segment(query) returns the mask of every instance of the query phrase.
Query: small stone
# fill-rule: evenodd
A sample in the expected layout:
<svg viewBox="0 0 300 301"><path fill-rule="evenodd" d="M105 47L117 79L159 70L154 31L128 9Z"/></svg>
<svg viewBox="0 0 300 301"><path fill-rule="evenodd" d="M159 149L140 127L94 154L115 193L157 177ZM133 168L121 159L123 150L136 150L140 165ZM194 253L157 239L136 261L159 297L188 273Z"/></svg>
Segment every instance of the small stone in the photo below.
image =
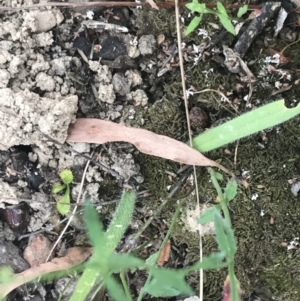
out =
<svg viewBox="0 0 300 301"><path fill-rule="evenodd" d="M110 104L114 103L116 97L114 92L113 85L111 84L107 85L101 84L99 85L98 96L100 101L105 102Z"/></svg>
<svg viewBox="0 0 300 301"><path fill-rule="evenodd" d="M27 247L25 248L23 256L26 261L28 262L31 267L35 267L41 265L39 264L45 263L48 256L49 255L52 248L52 244L49 239L45 236L41 234L36 234L38 235L34 235L30 236Z"/></svg>
<svg viewBox="0 0 300 301"><path fill-rule="evenodd" d="M127 94L127 98L131 104L132 103L135 106L139 106L141 105L143 107L147 105L148 103L148 98L146 94L143 90L139 89L135 91L134 91L129 94Z"/></svg>
<svg viewBox="0 0 300 301"><path fill-rule="evenodd" d="M207 125L208 121L208 117L205 111L199 107L193 107L190 112L189 118L190 120L191 128L194 129L205 128Z"/></svg>
<svg viewBox="0 0 300 301"><path fill-rule="evenodd" d="M152 54L154 50L156 45L156 41L154 36L152 35L143 35L139 40L138 48L139 48L141 54L144 55Z"/></svg>
<svg viewBox="0 0 300 301"><path fill-rule="evenodd" d="M131 80L130 79L125 77L122 73L115 73L113 77L112 82L114 89L115 93L116 93L122 96L126 96L125 95L130 93Z"/></svg>

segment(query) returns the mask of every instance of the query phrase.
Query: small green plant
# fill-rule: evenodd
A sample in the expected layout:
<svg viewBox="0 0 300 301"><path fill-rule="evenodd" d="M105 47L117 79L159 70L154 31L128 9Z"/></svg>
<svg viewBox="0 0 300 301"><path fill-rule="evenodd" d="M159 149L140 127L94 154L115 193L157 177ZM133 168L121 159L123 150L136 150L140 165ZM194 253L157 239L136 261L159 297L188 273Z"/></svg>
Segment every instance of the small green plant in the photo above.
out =
<svg viewBox="0 0 300 301"><path fill-rule="evenodd" d="M94 247L94 253L87 263L81 264L73 269L42 275L42 278L48 280L56 278L75 272L83 272L71 297L70 301L84 301L94 286L101 287L105 286L112 300L121 301L133 301L124 274L126 270L135 269L145 269L148 273L148 278L139 294L138 301L141 301L144 295L148 294L156 298L177 296L180 294L190 295L194 294L193 290L188 284L185 279L188 274L200 270L218 269L227 267L229 271L229 283L226 288L227 296L229 291L232 301L240 301L239 296L239 284L234 274L234 255L236 251L236 247L227 206L229 201L233 199L236 193L237 187L236 182L232 181L228 184L223 193L219 187L216 178L220 178L220 174L214 174L211 168L212 179L218 191L220 204L205 212L200 218L199 222L202 223L213 221L215 225L216 240L220 251L216 253L213 253L189 267L180 269L170 269L158 267L156 263L164 244L169 238L172 228L177 219L180 212L181 206L178 206L171 222L170 228L165 238L160 251L153 254L145 261L129 254L116 254L115 250L129 224L134 208L135 196L135 192L132 190L125 191L117 208L113 220L105 233L97 212L89 201L86 202L85 209L85 217L87 228L89 238ZM6 270L2 270L0 277L0 284L10 282L11 277L10 272ZM123 287L119 283L113 275L119 273ZM221 210L223 211L225 218L221 217Z"/></svg>
<svg viewBox="0 0 300 301"><path fill-rule="evenodd" d="M199 16L195 16L187 27L186 34L187 35L194 31L201 22L203 17L203 15L208 13L211 14L216 15L219 19L224 28L229 32L234 35L236 35L236 33L231 19L222 3L218 2L217 3L217 11L207 8L205 3L199 3L198 0L194 0L190 3L186 4L186 7L191 10L192 13L196 13L200 14ZM244 5L239 8L237 15L238 18L241 18L248 10L248 5Z"/></svg>
<svg viewBox="0 0 300 301"><path fill-rule="evenodd" d="M300 105L294 108L289 108L285 107L283 99L268 104L244 114L221 125L204 132L193 139L193 147L201 152L206 152L218 148L242 138L282 123L300 114Z"/></svg>
<svg viewBox="0 0 300 301"><path fill-rule="evenodd" d="M212 168L208 168L212 182L217 192L219 204L207 209L200 217L198 221L201 225L210 222L214 222L215 238L221 254L225 255L228 272L228 277L224 285L224 300L236 301L240 301L240 296L239 292L240 288L239 282L236 277L234 271L234 256L237 250L228 207L229 202L233 200L237 193L237 182L234 180L230 180L223 191L221 188L217 179L222 180L222 175L215 172ZM229 281L229 290L225 288L225 284L228 286ZM221 214L223 211L223 217Z"/></svg>
<svg viewBox="0 0 300 301"><path fill-rule="evenodd" d="M222 252L213 254L196 263L190 267L182 269L166 269L158 267L155 264L159 255L159 252L152 255L145 261L139 259L132 255L126 254L115 254L114 251L122 237L130 221L134 208L135 194L133 190L129 190L124 193L108 230L104 232L101 222L99 221L98 214L91 204L88 202L85 207L85 217L89 236L91 241L94 246L94 254L87 264L85 269L70 300L71 301L83 301L86 297L94 285L101 287L105 285L109 294L113 300L120 301L132 301L126 281L122 281L123 289L112 275L115 273L121 273L121 276L127 269L143 269L148 271L149 275L147 280L140 293L138 300L142 300L143 295L146 293L155 297L167 297L176 296L180 294L192 295L193 291L190 286L186 283L185 278L189 273L201 269L216 269L228 266L228 263L224 261L226 253L230 257L231 253ZM179 207L173 218L172 223L175 221L180 211ZM227 248L226 242L221 241L222 249ZM222 217L218 217L222 226L223 227Z"/></svg>
<svg viewBox="0 0 300 301"><path fill-rule="evenodd" d="M198 0L194 0L190 3L186 4L186 6L192 13L196 13L200 14L199 16L195 16L187 27L186 34L187 35L194 31L199 24L201 23L203 16L203 15L208 13L214 15L216 15L219 19L224 28L229 32L234 35L236 35L236 33L233 25L231 19L222 3L218 2L217 3L217 11L207 8L205 3L199 3Z"/></svg>
<svg viewBox="0 0 300 301"><path fill-rule="evenodd" d="M52 193L56 194L60 192L64 191L64 195L58 199L56 207L59 213L63 215L67 214L70 210L70 184L72 183L73 179L73 174L71 170L67 170L64 170L60 173L60 177L63 183L64 184L54 184L52 187Z"/></svg>

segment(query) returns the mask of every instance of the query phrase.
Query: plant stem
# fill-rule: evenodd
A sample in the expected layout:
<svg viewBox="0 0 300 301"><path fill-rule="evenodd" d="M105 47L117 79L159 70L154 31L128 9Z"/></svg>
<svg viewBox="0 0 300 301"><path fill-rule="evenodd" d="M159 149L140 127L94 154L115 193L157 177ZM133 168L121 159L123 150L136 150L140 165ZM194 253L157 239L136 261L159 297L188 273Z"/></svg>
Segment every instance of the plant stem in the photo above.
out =
<svg viewBox="0 0 300 301"><path fill-rule="evenodd" d="M125 274L124 271L121 271L120 273L120 277L124 290L128 300L133 301L130 293L129 288L127 284L127 282L125 278Z"/></svg>
<svg viewBox="0 0 300 301"><path fill-rule="evenodd" d="M295 44L299 42L300 40L300 36L297 40L291 43L284 47L282 51L280 52L283 56L283 54L286 50L286 49Z"/></svg>
<svg viewBox="0 0 300 301"><path fill-rule="evenodd" d="M180 212L182 200L177 207L175 213L172 218L171 223L168 230L166 235L159 249L157 259L158 259L165 245L169 239L170 236L176 221ZM141 290L139 295L137 301L141 301L144 295L144 290L143 288L146 287L149 283L152 277L152 273L150 271L147 278L147 279L144 285L144 286Z"/></svg>
<svg viewBox="0 0 300 301"><path fill-rule="evenodd" d="M212 168L208 168L209 174L210 172L212 182L214 186L217 191L218 196L220 200L220 204L223 212L224 213L224 217L229 226L232 227L231 220L229 212L227 205L226 199L217 179L214 171ZM233 258L227 258L228 266L228 270L230 282L230 291L232 295L232 297L231 301L236 301L240 300L238 293L237 286L237 280L234 271L234 256L231 257Z"/></svg>

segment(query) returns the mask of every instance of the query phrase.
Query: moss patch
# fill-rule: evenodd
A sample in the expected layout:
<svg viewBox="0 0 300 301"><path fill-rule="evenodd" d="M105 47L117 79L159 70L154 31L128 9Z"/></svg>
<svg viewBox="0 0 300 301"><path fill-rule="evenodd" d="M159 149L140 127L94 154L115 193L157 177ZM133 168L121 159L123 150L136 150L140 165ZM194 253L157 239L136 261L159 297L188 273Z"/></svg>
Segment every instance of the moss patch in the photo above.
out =
<svg viewBox="0 0 300 301"><path fill-rule="evenodd" d="M250 188L239 187L238 196L230 204L230 211L238 248L236 256L236 273L246 297L257 288L270 289L275 297L290 301L297 301L300 284L300 263L296 250L288 251L281 246L282 242L291 240L299 236L299 197L293 196L287 181L300 173L299 154L300 147L299 132L299 122L297 118L280 126L278 134L275 128L267 134L268 141L264 148L258 147L258 142L262 142L260 133L241 140L238 147L236 166L234 162L235 143L226 147L231 151L231 155L225 154L223 148L206 155L213 160L220 160L223 165L239 174L244 170L250 170ZM163 78L165 82L161 82L165 98L153 105L144 116L146 129L183 141L187 141L187 135L184 108L181 99L182 92L179 70L175 68ZM243 98L248 90L245 84L245 89L240 92L236 91L236 84L240 82L236 75L230 73L223 67L209 59L195 66L191 63L185 63L187 89L192 84L198 91L209 88L233 93L231 97ZM145 179L144 186L153 195L145 205L153 210L153 200L165 197L167 193L167 186L174 184L165 171L176 172L180 165L165 160L147 156L140 154L139 160ZM145 24L153 19L151 26L141 28L142 34L165 34L167 38L176 38L175 18L173 10L162 9L158 12L145 10L138 13L137 26ZM208 112L211 124L225 117L237 116L226 103L221 103L219 95L209 92L189 98L189 106L200 105ZM199 235L185 230L181 220L177 222L172 236L175 245L186 245L187 256L185 261L187 265L199 259ZM204 293L206 301L213 301L221 299L222 287L227 271L223 270L204 272ZM271 97L276 77L271 75L270 78L259 79L254 86L253 100L260 99L260 105L272 101ZM217 195L204 168L198 168L198 176L199 192L201 201L213 201ZM265 32L255 42L247 58L255 59L256 63L250 68L256 76L262 67L260 60L268 54L262 39L270 33ZM208 255L218 249L212 235L203 237L204 254ZM177 205L177 201L170 201L159 218L170 221ZM290 105L299 95L300 85L282 94ZM295 63L299 63L299 44L295 44L286 52L291 55ZM188 276L188 281L197 292L199 285L198 273ZM194 33L183 40L199 45L202 39ZM196 202L192 195L185 202L183 208L193 208ZM241 114L247 110L243 101L239 109ZM258 200L251 200L252 195L258 193ZM287 65L294 76L296 71ZM214 69L213 73L206 75L209 69ZM225 188L226 178L221 185ZM210 28L207 24L203 23L205 28ZM264 216L260 216L263 209ZM275 221L272 225L271 218Z"/></svg>

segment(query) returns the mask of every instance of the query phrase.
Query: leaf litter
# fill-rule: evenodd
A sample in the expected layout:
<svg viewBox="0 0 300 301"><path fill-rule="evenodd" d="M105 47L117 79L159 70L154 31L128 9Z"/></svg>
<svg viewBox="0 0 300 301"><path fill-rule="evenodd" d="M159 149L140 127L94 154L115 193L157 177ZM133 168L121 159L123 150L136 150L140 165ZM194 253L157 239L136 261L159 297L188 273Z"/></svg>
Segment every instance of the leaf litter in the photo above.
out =
<svg viewBox="0 0 300 301"><path fill-rule="evenodd" d="M125 141L133 144L142 152L146 154L172 160L184 164L202 166L211 166L220 167L220 165L214 161L209 159L196 150L190 147L186 144L166 136L156 134L147 130L135 128L130 128L123 125L103 120L84 118L76 120L74 124L70 125L67 140L67 142L81 142L101 144L109 142L114 142Z"/></svg>

